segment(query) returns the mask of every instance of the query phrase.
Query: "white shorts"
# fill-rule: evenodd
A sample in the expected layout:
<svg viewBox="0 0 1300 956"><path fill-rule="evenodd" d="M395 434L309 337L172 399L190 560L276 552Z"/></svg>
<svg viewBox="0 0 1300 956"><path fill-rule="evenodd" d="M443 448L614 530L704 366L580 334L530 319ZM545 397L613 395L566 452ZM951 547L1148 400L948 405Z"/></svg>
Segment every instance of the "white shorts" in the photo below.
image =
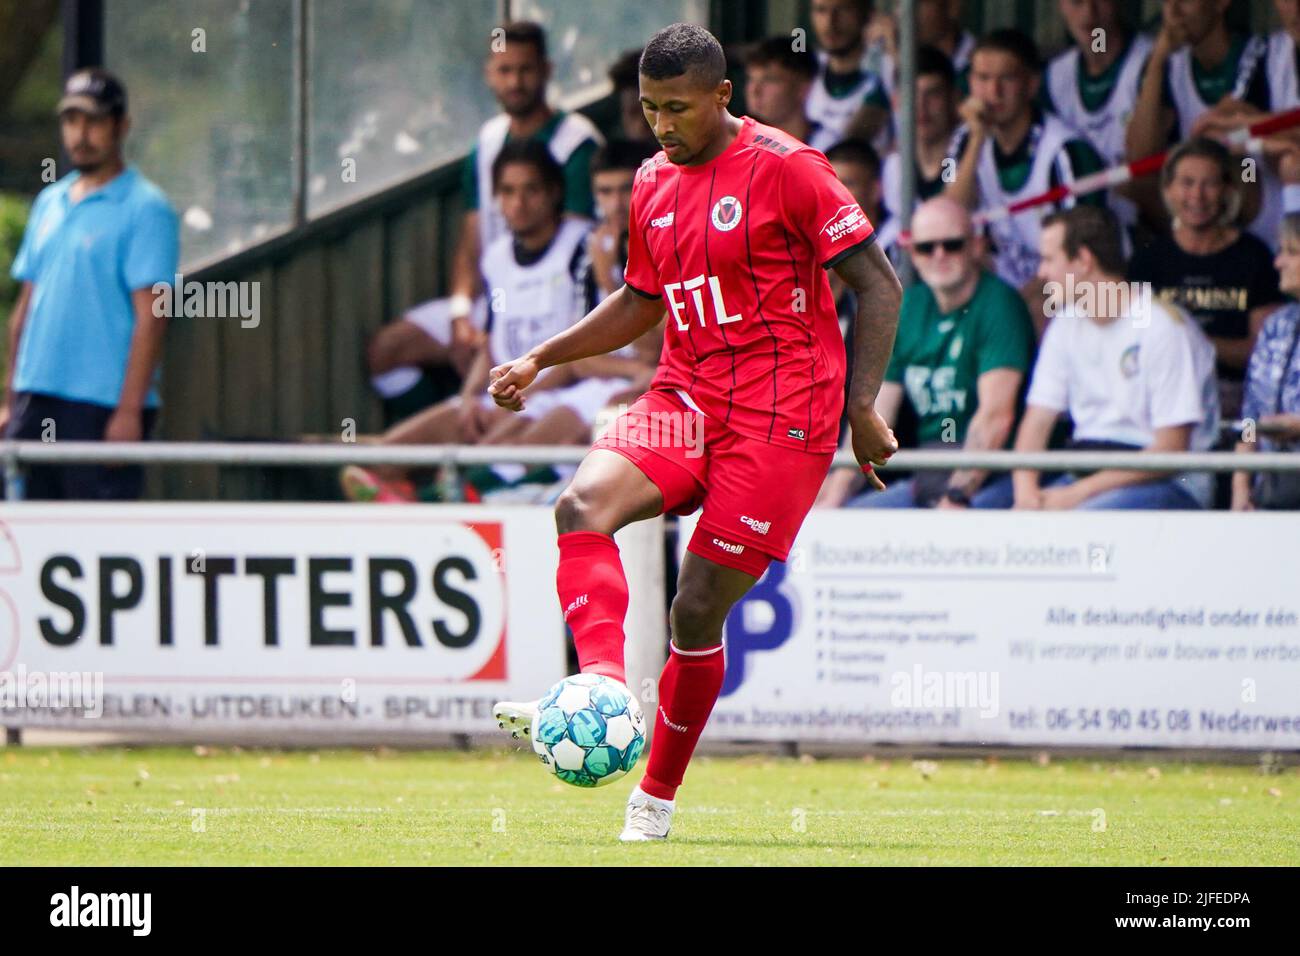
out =
<svg viewBox="0 0 1300 956"><path fill-rule="evenodd" d="M417 326L436 342L445 346L450 345L452 338L451 298L443 297L422 302L408 309L400 318ZM480 330L485 329L487 317L487 304L485 296L480 296L474 300L469 318L474 328Z"/></svg>
<svg viewBox="0 0 1300 956"><path fill-rule="evenodd" d="M594 425L599 414L614 395L630 386L630 380L623 378L587 378L567 386L539 391L534 394L525 393L525 409L521 414L533 420L539 419L557 408L567 408L574 412L584 424Z"/></svg>

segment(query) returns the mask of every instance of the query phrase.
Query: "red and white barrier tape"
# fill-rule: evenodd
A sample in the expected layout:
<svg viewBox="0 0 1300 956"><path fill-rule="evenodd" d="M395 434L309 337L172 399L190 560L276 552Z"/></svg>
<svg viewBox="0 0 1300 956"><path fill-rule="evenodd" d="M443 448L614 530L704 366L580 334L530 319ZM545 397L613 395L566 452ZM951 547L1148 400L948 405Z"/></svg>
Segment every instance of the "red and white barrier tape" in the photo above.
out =
<svg viewBox="0 0 1300 956"><path fill-rule="evenodd" d="M1166 160L1168 152L1161 152L1133 162L1120 164L1055 187L1039 194L995 209L976 211L972 217L973 224L979 226L990 222L1004 220L1024 211L1057 202L1068 197L1079 197L1121 185L1126 182L1160 171ZM1233 131L1227 138L1228 144L1245 146L1249 152L1259 152L1264 137L1300 125L1300 107L1269 116L1249 126ZM911 237L905 232L900 234L900 239L905 242Z"/></svg>

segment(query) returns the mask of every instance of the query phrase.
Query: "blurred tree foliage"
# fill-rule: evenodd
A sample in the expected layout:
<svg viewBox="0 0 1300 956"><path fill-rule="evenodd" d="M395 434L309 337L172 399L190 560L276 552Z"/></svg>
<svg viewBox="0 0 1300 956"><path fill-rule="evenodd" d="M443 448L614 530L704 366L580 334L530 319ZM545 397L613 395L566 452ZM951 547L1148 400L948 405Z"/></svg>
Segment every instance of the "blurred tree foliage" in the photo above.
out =
<svg viewBox="0 0 1300 956"><path fill-rule="evenodd" d="M45 184L41 181L42 161L58 155L58 129L53 114L60 90L62 41L57 0L0 0L0 190L14 190L32 196Z"/></svg>
<svg viewBox="0 0 1300 956"><path fill-rule="evenodd" d="M10 268L21 241L27 218L29 206L25 198L0 193L0 368L7 368L8 328L8 319L18 291L18 283L10 278Z"/></svg>
<svg viewBox="0 0 1300 956"><path fill-rule="evenodd" d="M0 35L6 39L0 46L0 116L7 110L30 68L40 55L45 38L58 19L59 0L0 0Z"/></svg>

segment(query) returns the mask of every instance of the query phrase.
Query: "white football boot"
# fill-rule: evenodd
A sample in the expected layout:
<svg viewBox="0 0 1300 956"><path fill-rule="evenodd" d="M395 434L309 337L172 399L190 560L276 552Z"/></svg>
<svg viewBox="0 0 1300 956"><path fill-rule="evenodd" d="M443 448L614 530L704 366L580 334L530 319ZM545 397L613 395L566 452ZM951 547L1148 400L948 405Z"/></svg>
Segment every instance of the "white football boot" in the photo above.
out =
<svg viewBox="0 0 1300 956"><path fill-rule="evenodd" d="M625 826L619 840L623 842L638 842L667 840L675 808L674 802L662 800L648 795L637 785L630 794L625 814Z"/></svg>
<svg viewBox="0 0 1300 956"><path fill-rule="evenodd" d="M509 731L513 739L529 739L531 735L531 726L537 715L539 699L527 702L501 701L494 705L493 715L501 729Z"/></svg>

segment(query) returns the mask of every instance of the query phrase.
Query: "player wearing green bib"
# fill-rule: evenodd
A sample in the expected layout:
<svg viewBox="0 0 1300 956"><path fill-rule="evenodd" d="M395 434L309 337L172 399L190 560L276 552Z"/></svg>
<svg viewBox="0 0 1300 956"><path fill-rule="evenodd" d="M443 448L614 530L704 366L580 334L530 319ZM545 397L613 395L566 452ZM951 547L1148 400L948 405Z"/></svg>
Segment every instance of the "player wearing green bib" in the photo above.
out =
<svg viewBox="0 0 1300 956"><path fill-rule="evenodd" d="M972 60L971 95L959 108L965 122L954 137L951 158L957 162L956 180L947 188L947 194L969 208L995 212L988 225L997 275L1020 291L1032 303L1042 295L1036 278L1041 216L1052 210L1046 208L1012 216L996 214L1014 203L1031 198L1100 170L1103 164L1095 149L1083 136L1059 118L1034 106L1040 83L1040 58L1033 40L1018 30L997 30L978 40ZM1105 191L1079 198L1080 203L1106 205ZM1073 206L1074 200L1066 198L1060 205Z"/></svg>
<svg viewBox="0 0 1300 956"><path fill-rule="evenodd" d="M1136 103L1144 65L1152 45L1151 37L1128 30L1121 18L1119 0L1059 0L1059 9L1073 44L1047 65L1042 86L1043 106L1088 138L1108 167L1124 163L1127 123ZM1137 206L1117 190L1111 197L1110 206L1125 227L1132 228L1137 222Z"/></svg>

